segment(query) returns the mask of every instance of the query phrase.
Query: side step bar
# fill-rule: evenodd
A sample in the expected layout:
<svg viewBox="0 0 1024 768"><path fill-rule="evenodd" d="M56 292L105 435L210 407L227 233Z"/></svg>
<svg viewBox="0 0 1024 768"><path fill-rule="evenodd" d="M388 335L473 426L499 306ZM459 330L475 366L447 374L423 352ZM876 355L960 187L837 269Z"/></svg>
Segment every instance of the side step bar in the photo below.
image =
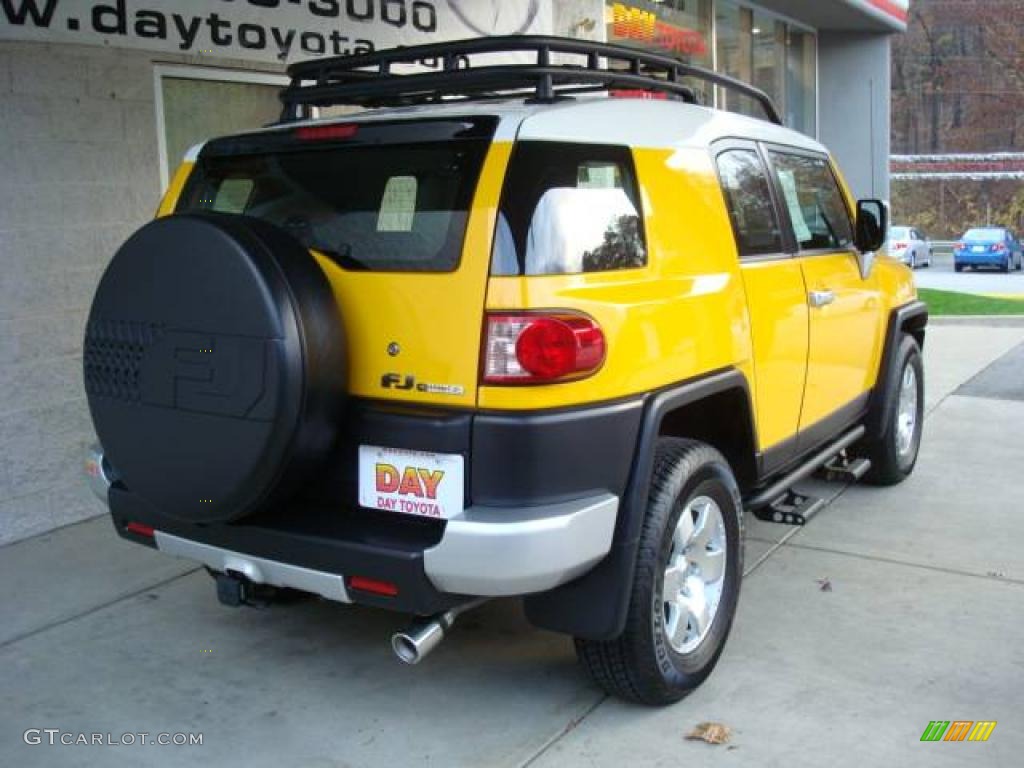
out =
<svg viewBox="0 0 1024 768"><path fill-rule="evenodd" d="M772 503L766 506L753 511L756 517L764 521L796 526L803 526L819 511L825 506L825 500L817 497L802 495L790 489L781 497Z"/></svg>
<svg viewBox="0 0 1024 768"><path fill-rule="evenodd" d="M780 522L802 526L824 503L811 497L799 496L791 491L792 486L808 477L862 437L866 431L864 425L859 425L846 433L835 441L817 452L801 465L765 489L745 501L745 507L760 519L770 522ZM851 467L850 474L860 473L858 477L865 473L871 464L857 461L855 470Z"/></svg>

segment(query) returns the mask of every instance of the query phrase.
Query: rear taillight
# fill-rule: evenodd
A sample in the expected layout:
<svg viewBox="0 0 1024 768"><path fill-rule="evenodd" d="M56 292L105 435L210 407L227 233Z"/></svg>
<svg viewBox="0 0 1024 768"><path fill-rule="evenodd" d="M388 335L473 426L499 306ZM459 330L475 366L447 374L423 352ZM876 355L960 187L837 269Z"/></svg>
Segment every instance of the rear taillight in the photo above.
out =
<svg viewBox="0 0 1024 768"><path fill-rule="evenodd" d="M893 248L898 250L899 249L904 249L908 247L909 243L902 241L898 241L893 244Z"/></svg>
<svg viewBox="0 0 1024 768"><path fill-rule="evenodd" d="M155 531L153 527L132 520L125 525L125 530L136 535L151 538L155 536Z"/></svg>
<svg viewBox="0 0 1024 768"><path fill-rule="evenodd" d="M1003 243L996 243L991 246L991 250L995 252L1002 252L1006 250L1006 245Z"/></svg>
<svg viewBox="0 0 1024 768"><path fill-rule="evenodd" d="M965 250L967 245L963 242L957 242L954 247L954 249L959 251L961 250Z"/></svg>
<svg viewBox="0 0 1024 768"><path fill-rule="evenodd" d="M349 581L349 589L362 591L382 596L391 597L398 595L399 591L398 587L394 583L358 576L352 576Z"/></svg>
<svg viewBox="0 0 1024 768"><path fill-rule="evenodd" d="M300 140L340 140L352 138L358 131L358 125L351 123L314 126L302 126L295 129L294 136Z"/></svg>
<svg viewBox="0 0 1024 768"><path fill-rule="evenodd" d="M549 313L497 313L487 315L482 368L482 379L484 384L540 384L585 377L599 369L605 359L605 340L602 330L592 318L581 314L553 312Z"/></svg>

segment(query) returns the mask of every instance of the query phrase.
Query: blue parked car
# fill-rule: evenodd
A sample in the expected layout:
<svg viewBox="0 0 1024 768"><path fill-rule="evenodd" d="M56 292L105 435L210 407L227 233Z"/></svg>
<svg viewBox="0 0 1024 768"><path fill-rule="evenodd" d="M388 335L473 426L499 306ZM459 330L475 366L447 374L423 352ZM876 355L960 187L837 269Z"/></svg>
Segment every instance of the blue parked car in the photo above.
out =
<svg viewBox="0 0 1024 768"><path fill-rule="evenodd" d="M971 228L954 246L954 266L956 272L960 272L966 267L993 267L1007 273L1012 269L1021 270L1024 259L1021 242L1008 229L999 227Z"/></svg>

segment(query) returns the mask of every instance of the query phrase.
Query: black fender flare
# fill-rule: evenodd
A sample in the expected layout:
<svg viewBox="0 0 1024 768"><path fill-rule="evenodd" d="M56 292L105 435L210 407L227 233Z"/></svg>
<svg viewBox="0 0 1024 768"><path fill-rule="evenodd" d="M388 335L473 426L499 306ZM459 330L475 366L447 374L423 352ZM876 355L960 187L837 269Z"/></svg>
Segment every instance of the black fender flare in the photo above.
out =
<svg viewBox="0 0 1024 768"><path fill-rule="evenodd" d="M524 603L527 619L536 626L590 640L610 640L621 634L625 625L632 588L641 526L646 509L655 448L663 419L668 413L712 396L739 389L747 398L753 415L753 405L748 382L742 371L729 367L689 380L651 394L646 398L629 480L621 499L612 546L607 556L590 571L574 581L547 592L526 596Z"/></svg>
<svg viewBox="0 0 1024 768"><path fill-rule="evenodd" d="M877 376L869 400L865 425L868 435L877 435L883 430L881 400L884 394L879 384L886 381L893 352L897 347L900 334L906 332L918 334L923 347L924 332L929 316L927 305L923 301L915 300L895 308L889 314L884 343Z"/></svg>

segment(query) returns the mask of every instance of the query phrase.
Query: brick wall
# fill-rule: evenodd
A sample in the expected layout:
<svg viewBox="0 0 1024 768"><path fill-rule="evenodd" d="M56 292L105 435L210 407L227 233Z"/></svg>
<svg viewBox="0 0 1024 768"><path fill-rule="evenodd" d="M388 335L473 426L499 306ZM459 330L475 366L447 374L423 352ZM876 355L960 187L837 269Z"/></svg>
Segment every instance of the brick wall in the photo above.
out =
<svg viewBox="0 0 1024 768"><path fill-rule="evenodd" d="M0 42L0 484L0 545L104 512L104 507L86 489L81 468L85 447L94 439L81 382L81 345L87 312L97 281L114 251L127 236L152 216L160 196L152 53L94 47ZM212 65L210 60L159 55L160 62ZM251 63L217 61L216 65L253 67Z"/></svg>

